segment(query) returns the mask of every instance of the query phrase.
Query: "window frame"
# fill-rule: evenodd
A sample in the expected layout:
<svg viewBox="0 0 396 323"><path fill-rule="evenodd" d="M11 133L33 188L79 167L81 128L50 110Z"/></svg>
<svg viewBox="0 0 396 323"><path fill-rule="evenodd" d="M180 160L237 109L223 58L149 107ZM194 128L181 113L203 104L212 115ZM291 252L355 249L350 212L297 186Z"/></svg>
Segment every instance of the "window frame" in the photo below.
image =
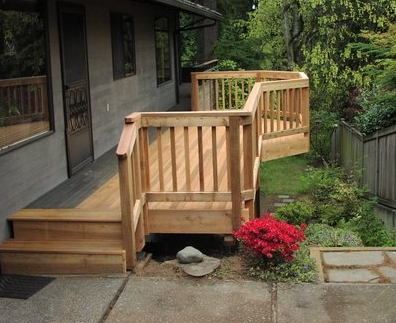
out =
<svg viewBox="0 0 396 323"><path fill-rule="evenodd" d="M110 12L111 41L112 45L112 53L113 75L114 80L120 79L131 76L136 75L137 68L136 65L136 40L135 33L134 18L132 14L117 12ZM125 38L125 33L124 27L127 28L131 27L133 29L128 31L131 38ZM129 49L128 53L132 58L126 62L126 57L127 49ZM132 65L130 72L127 70L125 66L128 63ZM130 44L130 48L126 48L126 43ZM127 22L127 27L122 23Z"/></svg>
<svg viewBox="0 0 396 323"><path fill-rule="evenodd" d="M51 56L49 34L48 15L47 0L36 0L35 2L7 3L0 4L0 10L8 11L27 12L34 12L39 13L43 26L43 35L44 39L43 44L43 52L45 56L43 61L43 65L45 74L40 76L45 76L46 82L44 89L45 96L42 97L45 103L45 112L48 123L48 128L37 133L31 133L27 134L22 138L5 145L0 144L0 156L8 153L14 150L30 144L48 136L52 135L55 131L54 109L53 102L52 80L51 67ZM12 84L14 80L18 83L17 79L30 78L35 78L35 76L26 76L28 77L6 78L0 78L0 80L9 80ZM28 125L33 122L21 122L24 124Z"/></svg>
<svg viewBox="0 0 396 323"><path fill-rule="evenodd" d="M160 16L155 18L154 22L155 42L155 50L156 70L156 74L157 86L160 86L164 84L168 83L172 81L172 72L171 49L171 42L169 22L169 18L164 16ZM166 47L163 48L159 46L158 40L160 35L165 35L167 42ZM159 65L164 61L159 59L159 55L166 56L167 61L165 61L165 65ZM166 21L165 26L157 26L157 22L161 21ZM165 73L167 69L168 73ZM162 76L161 72L162 70Z"/></svg>

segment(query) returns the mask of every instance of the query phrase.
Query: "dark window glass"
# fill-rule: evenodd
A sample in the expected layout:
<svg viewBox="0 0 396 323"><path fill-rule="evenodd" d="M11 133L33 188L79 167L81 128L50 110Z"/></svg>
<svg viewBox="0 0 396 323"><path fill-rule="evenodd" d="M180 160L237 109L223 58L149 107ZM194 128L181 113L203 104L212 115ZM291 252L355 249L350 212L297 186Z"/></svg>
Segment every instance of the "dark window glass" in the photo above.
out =
<svg viewBox="0 0 396 323"><path fill-rule="evenodd" d="M159 18L155 20L155 37L156 59L157 85L159 85L171 80L171 70L170 47L170 42L168 22L168 18Z"/></svg>
<svg viewBox="0 0 396 323"><path fill-rule="evenodd" d="M113 73L115 79L132 75L136 73L135 54L134 26L133 21L133 17L130 15L119 13L111 13L111 25L112 41L113 63Z"/></svg>
<svg viewBox="0 0 396 323"><path fill-rule="evenodd" d="M45 6L43 1L33 1L1 1L0 6L0 152L4 152L15 146L25 142L51 130L51 121L48 102L48 91L47 60L46 56L47 50L46 27L44 10Z"/></svg>

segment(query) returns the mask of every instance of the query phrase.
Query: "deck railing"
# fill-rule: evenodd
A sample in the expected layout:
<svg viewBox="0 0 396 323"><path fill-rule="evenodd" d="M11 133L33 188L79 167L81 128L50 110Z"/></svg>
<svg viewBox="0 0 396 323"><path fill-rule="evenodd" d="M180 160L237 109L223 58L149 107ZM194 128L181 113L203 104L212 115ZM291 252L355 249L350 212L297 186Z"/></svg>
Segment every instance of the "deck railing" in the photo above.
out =
<svg viewBox="0 0 396 323"><path fill-rule="evenodd" d="M240 226L242 221L254 218L259 212L255 207L256 194L259 188L259 169L261 157L262 139L277 137L276 131L286 135L309 132L308 87L308 80L303 73L255 71L251 72L192 73L192 112L154 112L134 113L126 117L124 127L118 147L121 207L127 263L128 268L133 268L136 263L135 253L144 247L145 235L152 233L151 217L152 205L156 203L185 203L187 207L195 203L205 203L209 205L207 212L213 211L210 216L217 219L216 225L203 231L178 232L182 233L209 233L230 234ZM210 209L214 203L231 203L231 213L227 216ZM199 94L205 84L215 91ZM189 216L203 217L201 208L199 212L189 211ZM204 100L210 102L210 110L204 107ZM243 105L243 109L236 109L235 105ZM177 212L170 207L170 212ZM213 93L215 98L211 103Z"/></svg>
<svg viewBox="0 0 396 323"><path fill-rule="evenodd" d="M47 93L47 80L46 76L36 76L34 77L25 77L21 78L0 80L0 125L6 125L13 124L25 121L27 117L33 118L37 118L40 120L48 120Z"/></svg>

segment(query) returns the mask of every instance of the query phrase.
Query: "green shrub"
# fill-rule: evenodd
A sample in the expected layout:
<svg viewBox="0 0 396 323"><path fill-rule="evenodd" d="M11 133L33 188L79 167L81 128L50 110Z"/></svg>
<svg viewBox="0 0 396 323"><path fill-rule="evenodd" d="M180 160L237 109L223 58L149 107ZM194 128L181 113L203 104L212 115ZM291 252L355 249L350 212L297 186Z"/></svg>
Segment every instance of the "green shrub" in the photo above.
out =
<svg viewBox="0 0 396 323"><path fill-rule="evenodd" d="M317 271L317 266L315 260L311 258L309 248L306 242L300 244L300 249L295 254L293 261L280 263L276 266L272 266L268 267L267 263L262 260L264 259L257 257L255 258L255 262L251 263L247 273L248 276L269 282L288 282L292 283L313 282L318 282ZM249 259L252 259L250 255Z"/></svg>
<svg viewBox="0 0 396 323"><path fill-rule="evenodd" d="M354 217L344 224L343 227L353 231L357 233L360 237L362 241L365 246L395 246L395 240L393 236L386 228L382 220L374 213L372 205L368 203L363 205L362 214Z"/></svg>
<svg viewBox="0 0 396 323"><path fill-rule="evenodd" d="M396 123L396 106L391 103L385 102L372 102L371 104L364 108L363 112L356 117L355 121L355 125L358 130L362 133L366 135L380 130L393 125Z"/></svg>
<svg viewBox="0 0 396 323"><path fill-rule="evenodd" d="M307 242L310 246L327 247L354 247L363 246L363 243L359 235L351 230L344 228L338 228L332 227L326 224L318 223L309 224L305 232L307 240Z"/></svg>
<svg viewBox="0 0 396 323"><path fill-rule="evenodd" d="M314 220L315 209L313 203L307 199L302 200L293 202L281 207L277 208L273 216L282 221L285 221L291 224L296 225L300 225L303 223L308 223Z"/></svg>
<svg viewBox="0 0 396 323"><path fill-rule="evenodd" d="M306 174L304 179L306 183L306 193L310 196L314 206L314 215L312 218L324 223L334 226L341 222L347 222L352 218L358 216L362 213L362 206L364 203L364 196L365 190L360 188L355 180L352 172L347 172L341 168L329 166L319 168L310 168Z"/></svg>
<svg viewBox="0 0 396 323"><path fill-rule="evenodd" d="M312 197L313 201L320 202L325 202L329 200L329 195L336 189L334 189L341 181L342 176L342 172L341 168L329 166L325 166L319 168L309 167L305 173L302 179L305 189L303 193L309 194Z"/></svg>

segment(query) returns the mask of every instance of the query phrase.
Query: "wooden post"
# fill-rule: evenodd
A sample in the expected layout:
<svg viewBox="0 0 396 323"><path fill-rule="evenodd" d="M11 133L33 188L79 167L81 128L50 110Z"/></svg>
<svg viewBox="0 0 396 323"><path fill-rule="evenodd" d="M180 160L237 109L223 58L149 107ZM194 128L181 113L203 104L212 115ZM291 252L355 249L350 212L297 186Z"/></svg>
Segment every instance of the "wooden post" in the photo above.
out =
<svg viewBox="0 0 396 323"><path fill-rule="evenodd" d="M135 226L133 214L135 195L133 187L134 180L133 176L132 165L133 161L132 156L133 151L136 144L136 134L137 132L135 123L124 124L124 127L116 153L118 157L119 169L120 201L123 237L123 243L126 253L126 264L127 268L132 269L136 266L136 254L135 231Z"/></svg>
<svg viewBox="0 0 396 323"><path fill-rule="evenodd" d="M241 205L242 201L241 194L241 171L240 140L239 117L235 117L231 116L229 119L229 141L230 167L229 171L231 182L232 215L231 213L232 221L232 225L234 231L240 228L241 222Z"/></svg>
<svg viewBox="0 0 396 323"><path fill-rule="evenodd" d="M132 180L131 176L132 172L131 165L131 160L129 156L119 156L119 172L120 194L122 226L123 236L123 245L126 251L126 264L127 268L132 269L136 266L136 248L134 236L134 232L133 207L133 195Z"/></svg>
<svg viewBox="0 0 396 323"><path fill-rule="evenodd" d="M254 138L253 123L243 126L243 160L244 158L243 167L244 177L243 190L253 190L254 186L253 177L254 172L255 150L256 152L255 146L258 138ZM245 201L245 207L247 207L249 211L249 219L254 218L254 196L252 199ZM254 116L252 116L252 122L254 122Z"/></svg>
<svg viewBox="0 0 396 323"><path fill-rule="evenodd" d="M199 111L199 86L197 76L195 72L191 73L191 110L194 111Z"/></svg>

